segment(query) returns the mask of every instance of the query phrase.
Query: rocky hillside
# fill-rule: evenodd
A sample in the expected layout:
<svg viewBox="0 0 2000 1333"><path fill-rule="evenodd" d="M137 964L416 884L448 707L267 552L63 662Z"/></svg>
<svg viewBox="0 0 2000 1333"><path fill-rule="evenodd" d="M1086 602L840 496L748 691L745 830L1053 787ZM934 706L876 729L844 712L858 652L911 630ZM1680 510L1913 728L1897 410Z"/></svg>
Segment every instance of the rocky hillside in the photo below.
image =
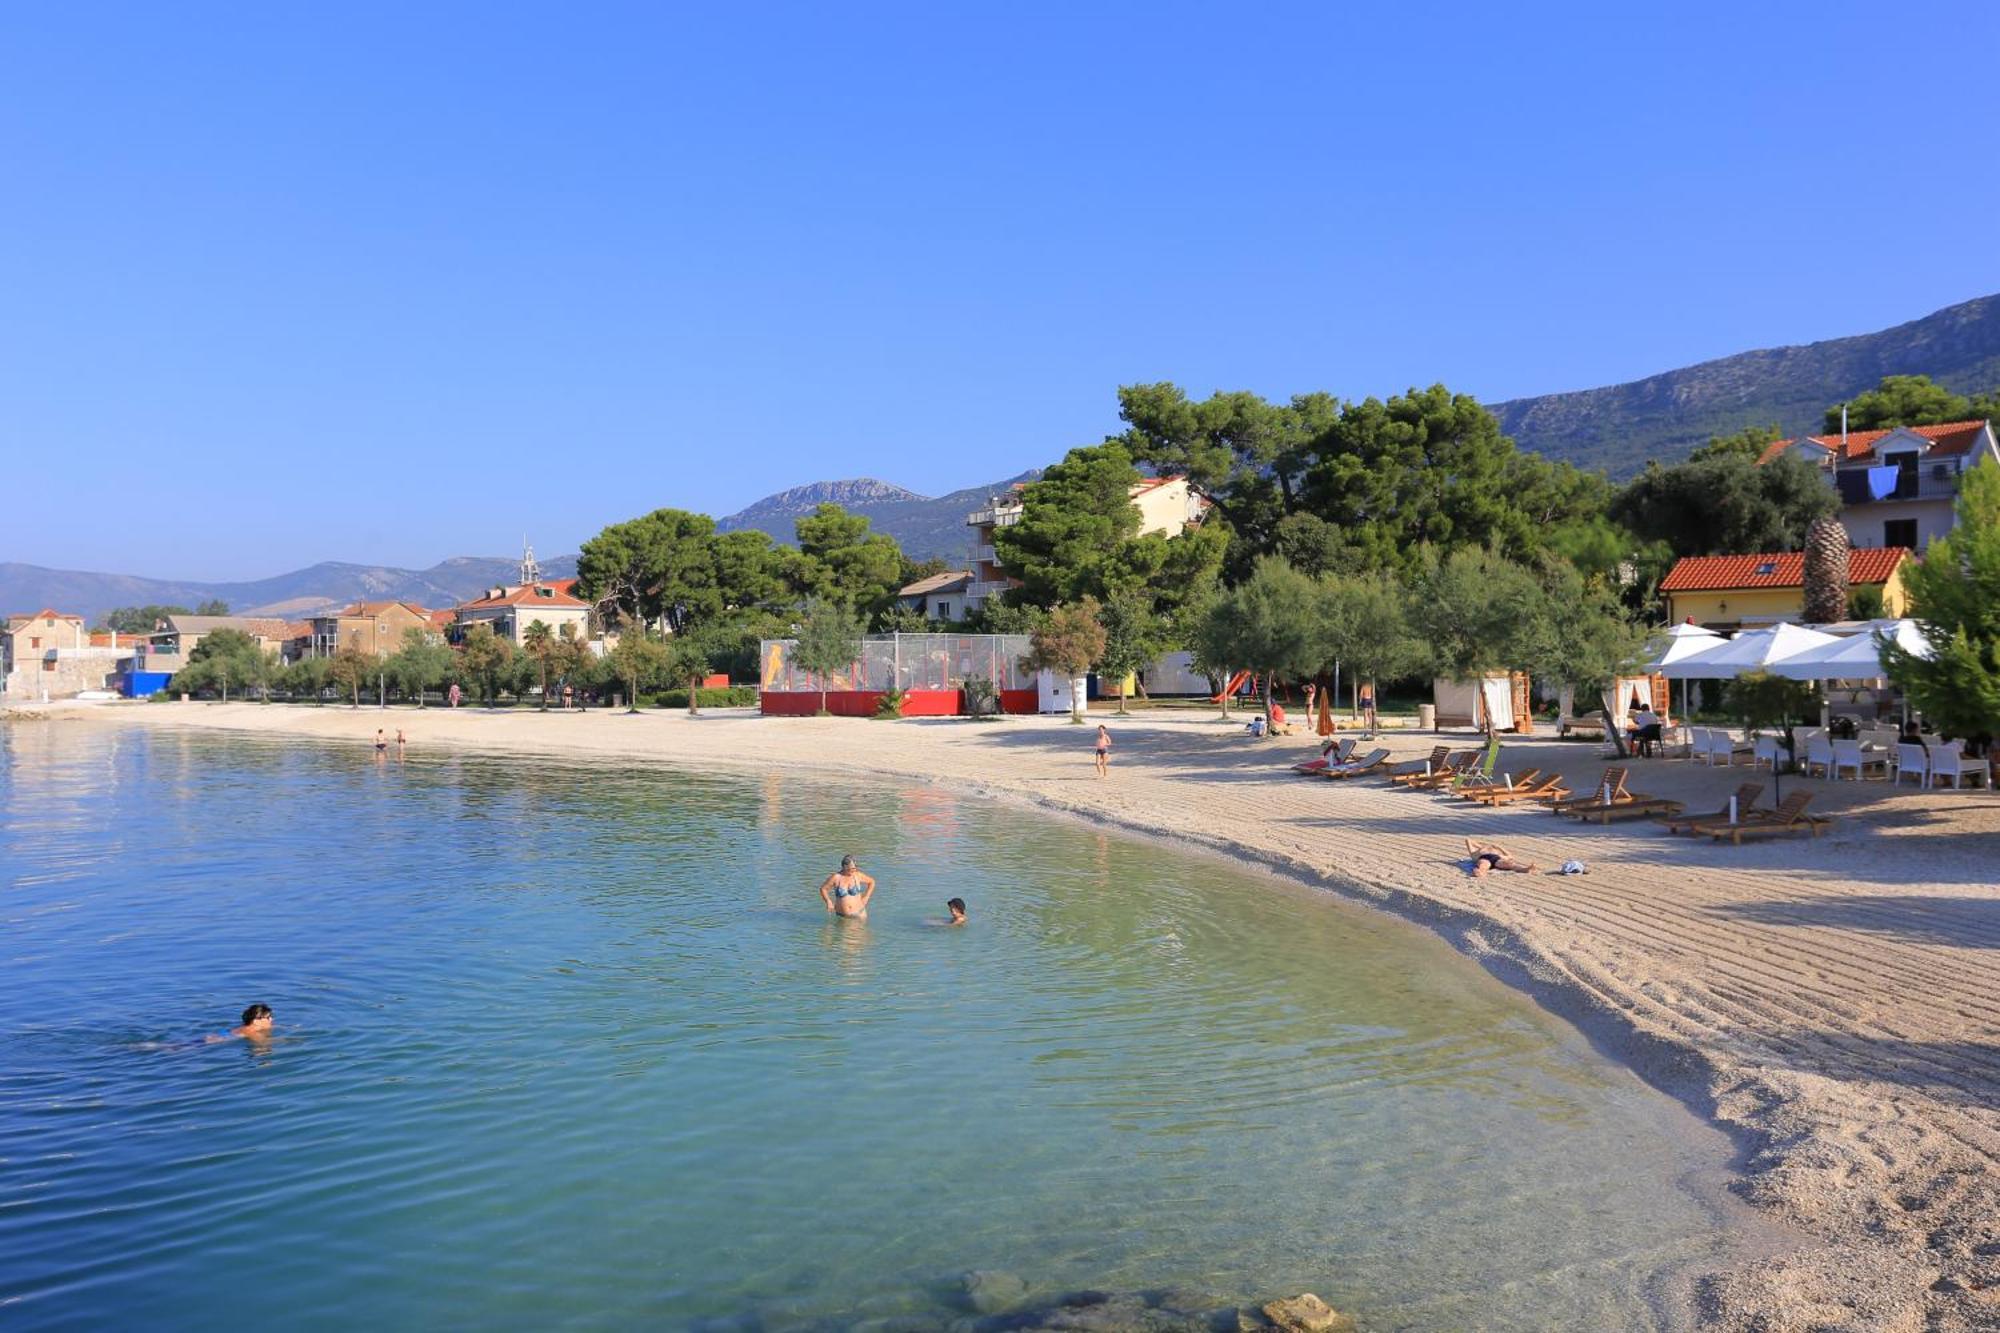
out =
<svg viewBox="0 0 2000 1333"><path fill-rule="evenodd" d="M1040 473L1031 471L1017 477L930 498L875 479L811 483L772 495L717 521L722 530L759 529L786 543L795 542L794 520L821 503L837 503L851 512L869 516L874 529L894 536L907 554L920 560L937 556L956 563L966 559L971 536L964 522L968 513L984 504L989 496Z"/></svg>
<svg viewBox="0 0 2000 1333"><path fill-rule="evenodd" d="M202 582L152 579L137 576L61 570L19 563L0 563L0 611L23 614L46 606L95 618L113 607L152 604L193 606L212 597L224 600L234 613L299 617L326 607L361 600L405 600L434 608L450 606L479 594L484 588L518 579L518 560L501 557L455 557L424 570L327 562L268 578L239 582ZM569 577L575 573L575 556L558 556L540 562L545 578Z"/></svg>
<svg viewBox="0 0 2000 1333"><path fill-rule="evenodd" d="M2000 387L2000 295L1971 300L1884 331L1802 345L1750 351L1615 386L1501 402L1490 408L1520 446L1624 478L1638 472L1650 457L1674 462L1710 437L1773 422L1788 432L1819 430L1824 409L1874 387L1885 374L1923 374L1962 394Z"/></svg>

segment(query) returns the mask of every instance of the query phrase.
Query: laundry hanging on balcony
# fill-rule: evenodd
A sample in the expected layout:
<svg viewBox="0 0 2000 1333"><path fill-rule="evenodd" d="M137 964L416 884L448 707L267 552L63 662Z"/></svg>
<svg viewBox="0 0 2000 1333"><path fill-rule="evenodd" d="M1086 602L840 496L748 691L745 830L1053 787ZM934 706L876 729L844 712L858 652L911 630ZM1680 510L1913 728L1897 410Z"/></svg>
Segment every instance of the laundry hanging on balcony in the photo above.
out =
<svg viewBox="0 0 2000 1333"><path fill-rule="evenodd" d="M1895 465L1870 467L1867 472L1869 493L1872 499L1879 500L1893 494L1897 488L1902 469Z"/></svg>

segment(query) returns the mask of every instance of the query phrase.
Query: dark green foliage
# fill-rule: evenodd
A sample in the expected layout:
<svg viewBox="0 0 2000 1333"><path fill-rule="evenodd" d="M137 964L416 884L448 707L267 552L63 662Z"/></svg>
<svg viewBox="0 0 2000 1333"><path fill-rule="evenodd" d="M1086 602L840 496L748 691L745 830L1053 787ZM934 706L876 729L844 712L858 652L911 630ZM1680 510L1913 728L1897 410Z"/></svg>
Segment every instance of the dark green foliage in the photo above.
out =
<svg viewBox="0 0 2000 1333"><path fill-rule="evenodd" d="M1796 726L1809 720L1815 706L1813 691L1806 683L1787 679L1761 670L1739 674L1723 688L1724 707L1748 729L1755 731L1776 731L1785 750L1789 765L1796 762ZM1781 784L1774 770L1774 796L1781 797Z"/></svg>
<svg viewBox="0 0 2000 1333"><path fill-rule="evenodd" d="M218 598L210 598L199 603L192 614L196 615L220 617L230 615L230 606L228 602Z"/></svg>
<svg viewBox="0 0 2000 1333"><path fill-rule="evenodd" d="M1972 419L1975 414L1971 400L1933 382L1927 374L1906 374L1885 376L1876 388L1860 394L1845 403L1847 429L1858 431L1908 425L1931 425ZM1824 433L1837 433L1842 427L1842 404L1827 408L1823 422Z"/></svg>
<svg viewBox="0 0 2000 1333"><path fill-rule="evenodd" d="M215 695L225 699L250 693L270 683L279 671L275 659L264 654L250 636L238 630L224 627L204 635L190 654L187 662L166 687L171 694Z"/></svg>
<svg viewBox="0 0 2000 1333"><path fill-rule="evenodd" d="M792 661L799 667L819 677L821 701L819 712L825 714L826 680L831 674L851 668L860 655L864 626L859 616L843 603L819 597L807 598L799 620L792 650Z"/></svg>
<svg viewBox="0 0 2000 1333"><path fill-rule="evenodd" d="M1729 435L1712 437L1708 442L1692 451L1689 461L1697 461L1707 458L1740 456L1755 461L1769 444L1783 438L1783 434L1776 425L1749 427Z"/></svg>
<svg viewBox="0 0 2000 1333"><path fill-rule="evenodd" d="M754 706L758 701L757 687L745 685L722 688L702 688L696 691L696 703L698 707L741 707ZM679 709L688 707L689 691L685 688L668 688L646 697L649 704L664 709Z"/></svg>
<svg viewBox="0 0 2000 1333"><path fill-rule="evenodd" d="M610 604L622 622L664 626L676 635L711 621L732 609L765 604L780 595L779 557L765 533L749 531L718 534L710 516L663 508L641 517L609 526L584 544L578 558L578 595Z"/></svg>
<svg viewBox="0 0 2000 1333"><path fill-rule="evenodd" d="M908 694L900 688L892 687L882 693L878 698L874 716L881 720L893 720L902 718L903 714L902 710Z"/></svg>
<svg viewBox="0 0 2000 1333"><path fill-rule="evenodd" d="M819 598L843 601L868 619L885 612L894 605L897 592L903 584L906 564L894 538L871 532L869 518L848 513L836 504L821 504L810 514L796 520L797 551L780 553L781 567L791 596L796 599Z"/></svg>
<svg viewBox="0 0 2000 1333"><path fill-rule="evenodd" d="M962 684L966 716L976 718L1000 715L1001 707L999 692L991 679L979 676L965 678Z"/></svg>
<svg viewBox="0 0 2000 1333"><path fill-rule="evenodd" d="M1722 452L1667 468L1652 464L1616 497L1611 515L1643 541L1662 541L1678 556L1800 550L1813 520L1838 511L1838 495L1815 466L1788 454L1762 466L1739 452Z"/></svg>
<svg viewBox="0 0 2000 1333"><path fill-rule="evenodd" d="M104 615L101 627L122 634L142 635L152 633L160 621L171 615L191 613L187 607L176 605L145 605L114 608Z"/></svg>
<svg viewBox="0 0 2000 1333"><path fill-rule="evenodd" d="M1931 644L1933 656L1926 661L1888 645L1882 652L1884 667L1929 722L1944 733L1985 744L2000 734L2000 468L1988 465L1966 472L1956 505L1958 524L1948 536L1932 542L1922 563L1905 569L1905 586L1911 600L1910 611Z"/></svg>
<svg viewBox="0 0 2000 1333"><path fill-rule="evenodd" d="M1846 618L1852 620L1871 620L1883 618L1886 612L1883 590L1879 584L1850 585L1847 595Z"/></svg>
<svg viewBox="0 0 2000 1333"><path fill-rule="evenodd" d="M1428 554L1414 579L1410 604L1410 622L1415 635L1428 649L1429 667L1436 675L1453 680L1473 679L1487 672L1520 669L1542 631L1543 592L1531 572L1490 550L1462 550L1441 558Z"/></svg>
<svg viewBox="0 0 2000 1333"><path fill-rule="evenodd" d="M1100 621L1105 632L1105 646L1094 664L1106 684L1117 692L1119 713L1126 712L1126 678L1151 665L1165 649L1167 638L1167 623L1153 611L1150 598L1138 590L1128 589L1115 592L1103 602L1100 611Z"/></svg>

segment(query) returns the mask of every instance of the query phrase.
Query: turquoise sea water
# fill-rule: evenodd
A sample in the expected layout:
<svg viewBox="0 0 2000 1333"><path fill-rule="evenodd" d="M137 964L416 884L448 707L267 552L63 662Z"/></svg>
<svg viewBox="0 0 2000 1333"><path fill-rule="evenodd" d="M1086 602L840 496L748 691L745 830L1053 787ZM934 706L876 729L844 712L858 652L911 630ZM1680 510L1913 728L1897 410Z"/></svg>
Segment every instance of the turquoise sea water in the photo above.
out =
<svg viewBox="0 0 2000 1333"><path fill-rule="evenodd" d="M931 787L709 778L511 759L393 758L316 745L45 724L0 730L0 1327L665 1328L956 1311L962 1271L1001 1268L1043 1295L1081 1287L1198 1287L1230 1300L1313 1289L1375 1329L1651 1328L1661 1274L1718 1252L1731 1232L1685 1181L1721 1164L1722 1142L1441 944L1324 895ZM847 850L883 885L866 925L827 920L812 890ZM199 1043L253 999L275 1006L281 1038L267 1050ZM968 928L932 926L954 892L972 902Z"/></svg>

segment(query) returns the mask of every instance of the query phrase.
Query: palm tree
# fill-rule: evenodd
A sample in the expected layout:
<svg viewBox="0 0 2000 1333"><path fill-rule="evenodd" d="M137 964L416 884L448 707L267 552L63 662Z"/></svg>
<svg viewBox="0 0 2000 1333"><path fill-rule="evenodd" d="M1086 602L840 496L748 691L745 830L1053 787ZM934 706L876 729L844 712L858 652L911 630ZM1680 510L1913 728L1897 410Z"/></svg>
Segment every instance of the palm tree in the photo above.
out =
<svg viewBox="0 0 2000 1333"><path fill-rule="evenodd" d="M550 662L558 647L553 632L548 624L536 619L523 632L522 638L524 651L537 662L540 676L541 694L540 711L548 711L548 677Z"/></svg>

